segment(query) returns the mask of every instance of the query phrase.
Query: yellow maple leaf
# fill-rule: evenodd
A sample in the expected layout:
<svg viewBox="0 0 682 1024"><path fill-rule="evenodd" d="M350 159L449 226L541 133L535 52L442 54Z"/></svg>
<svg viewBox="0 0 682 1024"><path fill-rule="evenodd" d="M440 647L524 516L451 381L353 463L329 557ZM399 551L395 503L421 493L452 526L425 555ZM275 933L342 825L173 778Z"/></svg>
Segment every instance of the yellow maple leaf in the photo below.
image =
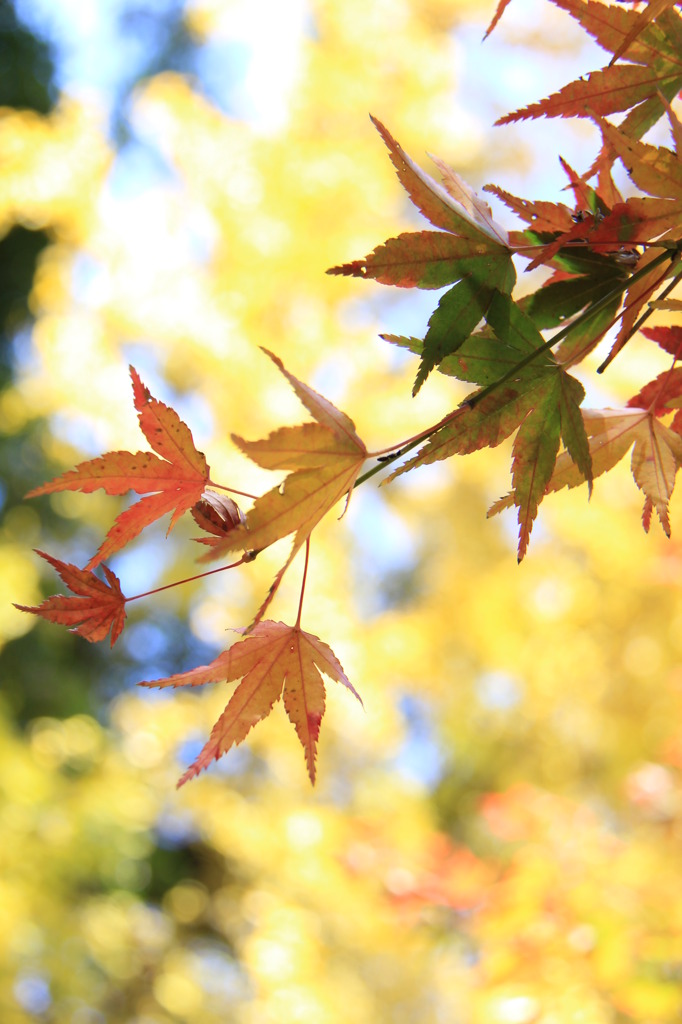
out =
<svg viewBox="0 0 682 1024"><path fill-rule="evenodd" d="M259 551L289 534L294 534L293 557L325 514L345 495L349 495L367 455L366 447L357 435L352 420L326 399L289 373L275 355L264 349L291 384L297 395L316 421L276 430L266 438L258 441L247 441L236 435L232 435L234 441L243 452L261 467L274 470L283 469L291 471L282 483L258 498L246 515L246 521L213 549L206 559L218 557L227 552L241 549Z"/></svg>
<svg viewBox="0 0 682 1024"><path fill-rule="evenodd" d="M641 409L615 410L582 410L585 429L588 437L594 478L610 470L632 447L631 468L635 482L645 496L643 519L645 530L649 530L651 511L655 507L665 533L670 536L668 504L673 491L677 471L682 465L682 437L664 424L651 412ZM561 452L557 458L555 468L545 493L578 486L587 481L567 452ZM487 515L494 515L513 504L513 495L508 495L495 503Z"/></svg>

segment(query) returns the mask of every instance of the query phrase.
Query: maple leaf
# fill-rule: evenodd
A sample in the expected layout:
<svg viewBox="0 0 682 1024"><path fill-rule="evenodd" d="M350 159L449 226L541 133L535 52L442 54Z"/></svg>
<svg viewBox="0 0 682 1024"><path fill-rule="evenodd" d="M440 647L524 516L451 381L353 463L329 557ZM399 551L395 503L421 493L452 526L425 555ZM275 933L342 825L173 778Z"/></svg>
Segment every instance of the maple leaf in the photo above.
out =
<svg viewBox="0 0 682 1024"><path fill-rule="evenodd" d="M639 138L663 115L666 101L672 100L682 86L682 63L679 50L681 23L678 14L671 8L658 12L656 20L644 26L639 14L611 5L582 0L553 0L557 5L571 14L604 48L618 56L627 45L626 60L632 62L626 65L610 65L580 78L545 99L504 116L497 121L498 126L529 118L606 115L633 108L621 124L621 128L628 136Z"/></svg>
<svg viewBox="0 0 682 1024"><path fill-rule="evenodd" d="M233 440L244 453L262 468L291 470L282 483L258 498L246 515L245 523L237 527L215 545L214 549L205 559L218 557L226 552L241 549L259 551L290 534L294 533L294 544L288 564L320 520L344 495L348 496L367 456L367 450L357 434L352 420L322 396L290 374L275 354L263 349L290 383L302 403L314 417L316 421L276 430L263 440L247 441L236 435L232 435Z"/></svg>
<svg viewBox="0 0 682 1024"><path fill-rule="evenodd" d="M631 27L622 41L618 46L615 51L611 61L611 65L621 56L625 53L638 36L642 33L646 26L652 22L661 14L669 8L673 6L679 0L649 0L645 9L639 12Z"/></svg>
<svg viewBox="0 0 682 1024"><path fill-rule="evenodd" d="M629 11L622 5L608 5L590 0L553 0L556 6L570 13L604 50L616 56L623 47L627 46L639 36L626 59L645 64L652 59L663 49L668 53L671 49L671 45L664 30L653 27L645 36L641 34L644 26L638 13Z"/></svg>
<svg viewBox="0 0 682 1024"><path fill-rule="evenodd" d="M679 234L682 223L682 163L678 154L662 146L654 147L629 137L620 129L599 118L599 123L605 143L609 149L612 159L620 158L634 184L650 195L629 197L626 201L617 203L590 236L591 245L600 245L603 240L617 240L634 244L666 239ZM627 333L642 303L640 302L625 320L617 344L619 345ZM678 137L678 122L670 109L669 114L674 137Z"/></svg>
<svg viewBox="0 0 682 1024"><path fill-rule="evenodd" d="M617 204L589 235L590 245L603 251L608 248L617 251L619 246L629 245L633 246L659 238L663 238L672 230L679 229L682 222L682 203L678 200L664 199L635 196Z"/></svg>
<svg viewBox="0 0 682 1024"><path fill-rule="evenodd" d="M571 276L559 271L535 292L525 296L516 303L519 310L531 319L537 329L553 328L567 321L614 289L627 275L625 268L601 256L595 256L594 273ZM492 384L514 367L527 353L528 349L515 343L503 342L487 324L468 337L455 353L444 357L438 367L439 372L469 382L486 386ZM590 315L580 318L568 332L556 351L556 361L565 367L583 358L597 343L612 322L622 298L619 293L612 301ZM424 343L419 339L382 333L382 339L421 355ZM574 267L578 254L574 252L566 262Z"/></svg>
<svg viewBox="0 0 682 1024"><path fill-rule="evenodd" d="M513 447L512 476L514 485L513 500L518 507L519 533L519 561L524 556L537 510L553 472L561 440L588 480L591 475L591 462L587 439L579 407L584 397L582 385L558 365L550 353L546 353L544 361L536 360L528 364L511 383L501 386L477 401L477 393L471 394L462 407L446 418L415 456L392 474L386 482L418 466L442 460L457 454L467 454L485 447L495 447L517 429ZM457 374L482 383L494 383L501 378L508 363L515 365L525 356L544 345L544 340L530 319L500 294L491 304L488 321L497 339L486 338L486 348L477 351L478 335L471 338L471 352L461 349L451 360L465 364ZM500 342L501 362L496 361L496 340Z"/></svg>
<svg viewBox="0 0 682 1024"><path fill-rule="evenodd" d="M385 142L399 179L414 204L434 226L457 235L485 244L483 236L503 247L507 246L507 231L495 222L488 206L449 168L445 188L440 185L413 161L379 120L372 116L370 118ZM456 179L458 196L452 194L452 181ZM448 167L439 161L440 169Z"/></svg>
<svg viewBox="0 0 682 1024"><path fill-rule="evenodd" d="M622 301L623 284L629 275L629 268L616 260L581 247L561 251L553 259L553 264L560 268L538 289L520 300L518 305L540 331L562 325L564 336L554 352L556 361L565 368L582 360L597 344L614 322ZM576 274L589 267L589 272Z"/></svg>
<svg viewBox="0 0 682 1024"><path fill-rule="evenodd" d="M494 185L487 185L483 188L495 195L531 226L524 232L509 232L510 244L521 254L531 259L528 271L546 262L572 273L591 273L605 265L604 256L600 261L599 254L616 253L618 262L636 262L637 254L627 250L627 261L623 243L628 242L632 245L634 231L623 228L622 215L617 219L609 220L609 230L602 229L611 212L602 187L594 190L560 158L577 198L577 208L572 212L565 204L522 199ZM605 193L611 201L624 204L608 173ZM589 242L589 248L575 243ZM608 258L613 267L615 260Z"/></svg>
<svg viewBox="0 0 682 1024"><path fill-rule="evenodd" d="M115 643L123 628L126 616L125 609L125 598L121 591L118 577L105 565L101 565L107 581L101 580L90 571L59 560L38 549L38 554L52 565L75 596L56 595L48 598L39 606L31 607L16 604L17 609L38 615L50 622L70 626L71 630L91 642L101 641L111 632L111 647Z"/></svg>
<svg viewBox="0 0 682 1024"><path fill-rule="evenodd" d="M446 356L456 351L484 317L496 292L510 293L516 280L507 232L495 222L489 206L442 160L432 157L442 174L442 186L415 164L378 119L372 119L388 148L400 181L417 207L440 231L405 233L384 243L363 259L331 268L326 273L371 278L381 283L405 287L438 288L454 282L453 286L441 299L429 322L413 393L417 393L431 371Z"/></svg>
<svg viewBox="0 0 682 1024"><path fill-rule="evenodd" d="M586 315L577 319L555 350L555 360L565 369L584 358L598 343L613 322L621 302L620 293L589 315L587 309L614 289L627 275L625 268L605 259L603 267L597 267L594 273L577 276L562 276L559 272L535 292L525 296L516 305L541 330L558 326L585 309ZM484 386L492 385L514 367L528 353L516 345L503 342L488 325L468 337L455 353L444 357L438 366L439 373ZM423 350L423 340L382 333L382 339L420 355Z"/></svg>
<svg viewBox="0 0 682 1024"><path fill-rule="evenodd" d="M675 145L675 150L678 154L682 152L682 123L668 101L666 99L665 104L665 108L670 124L672 137Z"/></svg>
<svg viewBox="0 0 682 1024"><path fill-rule="evenodd" d="M140 683L145 687L194 686L212 682L241 680L213 729L209 739L197 758L178 781L179 787L243 740L252 727L267 716L281 696L288 716L303 747L309 776L314 785L316 751L321 721L325 710L325 688L322 674L342 684L362 702L332 650L317 637L302 630L298 624L292 627L282 622L262 621L247 636L222 653L209 665L162 679Z"/></svg>
<svg viewBox="0 0 682 1024"><path fill-rule="evenodd" d="M676 474L682 463L682 437L659 421L653 412L640 410L605 410L582 410L582 416L591 454L592 476L596 477L610 470L632 449L631 469L635 482L645 495L643 526L648 532L651 509L655 507L665 534L670 537L668 504L674 488ZM558 457L545 493L578 486L585 482L586 476L567 452L561 452ZM496 514L514 503L514 494L509 494L494 504L489 511L488 516Z"/></svg>
<svg viewBox="0 0 682 1024"><path fill-rule="evenodd" d="M669 275L679 273L681 268L679 261L673 259L676 254L672 252L670 254L657 252L655 248L649 248L640 258L637 269L640 276L627 288L627 298L618 333L609 353L598 369L601 373L622 349L636 330L639 314L645 304L658 289ZM669 256L668 262L661 268L661 259Z"/></svg>
<svg viewBox="0 0 682 1024"><path fill-rule="evenodd" d="M510 0L500 0L493 17L489 24L484 36L484 40L491 34L501 18L504 11L510 2Z"/></svg>
<svg viewBox="0 0 682 1024"><path fill-rule="evenodd" d="M531 250L538 250L533 256L527 270L531 270L541 264L550 262L557 267L563 266L573 273L592 272L593 267L585 265L587 260L593 261L597 253L617 252L622 261L622 241L630 241L629 234L621 240L620 234L611 231L602 235L598 249L594 242L595 227L602 224L611 211L602 193L604 189L592 189L560 158L562 165L569 175L570 185L576 194L577 208L572 212L565 204L546 201L532 201L520 198L495 185L485 185L485 190L495 195L531 226L523 232L509 232L510 243L520 254L531 258ZM622 198L613 185L608 173L606 192L610 200L622 203ZM590 249L576 244L589 241Z"/></svg>
<svg viewBox="0 0 682 1024"><path fill-rule="evenodd" d="M682 395L682 367L676 367L665 371L642 387L638 393L627 402L628 407L649 409L659 416L679 404L679 400Z"/></svg>
<svg viewBox="0 0 682 1024"><path fill-rule="evenodd" d="M132 540L147 526L167 513L172 512L168 533L180 517L200 499L209 477L209 470L204 455L195 448L190 430L174 410L154 398L141 381L135 369L130 366L135 406L141 429L154 452L115 451L82 463L54 480L30 491L27 498L67 490L89 493L100 488L110 495L122 495L130 491L147 495L118 516L97 553L86 567L92 569Z"/></svg>
<svg viewBox="0 0 682 1024"><path fill-rule="evenodd" d="M665 371L641 388L639 392L628 401L628 407L644 408L659 416L674 408L680 408L682 396L682 367L673 365L669 370ZM643 328L641 333L656 343L665 351L674 356L674 362L682 357L682 327L659 327L657 328ZM672 429L678 433L681 418L678 414L672 425Z"/></svg>
<svg viewBox="0 0 682 1024"><path fill-rule="evenodd" d="M662 146L656 147L631 138L623 132L622 127L617 127L600 118L598 122L605 139L622 161L632 181L643 191L653 196L678 200L682 200L682 163L677 153Z"/></svg>
<svg viewBox="0 0 682 1024"><path fill-rule="evenodd" d="M506 372L515 367L523 356L527 355L527 350L516 345L503 342L487 327L471 335L456 352L444 358L438 366L438 372L468 382L485 386L496 383ZM411 337L382 334L381 339L408 350L417 355L421 355L423 348L423 340Z"/></svg>
<svg viewBox="0 0 682 1024"><path fill-rule="evenodd" d="M465 276L447 292L443 295L428 322L428 329L424 339L420 364L412 391L413 395L417 393L430 372L447 356L457 351L471 335L483 317L487 318L489 309L494 297L502 292L508 293L511 288L510 282L491 276L486 282L472 273Z"/></svg>
<svg viewBox="0 0 682 1024"><path fill-rule="evenodd" d="M675 357L675 359L682 359L682 327L677 326L667 327L641 328L641 333L646 337L658 344L662 349Z"/></svg>
<svg viewBox="0 0 682 1024"><path fill-rule="evenodd" d="M624 256L636 259L637 272L625 292L623 317L616 339L608 356L598 370L603 371L634 333L641 309L668 277L679 273L679 266L675 243L666 240L678 233L682 224L682 164L677 153L662 147L651 146L629 137L622 130L601 119L597 119L605 141L613 156L621 159L634 183L651 196L636 196L617 202L611 210L592 219L586 231L590 247L601 250L618 250L619 246L632 245L659 239L659 247L653 245L641 256L632 250L617 251L612 259L616 262ZM554 255L563 240L556 238L541 254L543 259ZM677 119L671 114L671 124L676 140L680 135ZM567 251L564 247L556 258L565 260Z"/></svg>
<svg viewBox="0 0 682 1024"><path fill-rule="evenodd" d="M606 214L616 202L622 201L622 196L610 178L607 183L599 182L597 188L590 186L587 181L586 176L578 174L563 157L559 156L560 163L568 178L576 200L576 211L602 215ZM605 183L607 187L604 192L603 187Z"/></svg>
<svg viewBox="0 0 682 1024"><path fill-rule="evenodd" d="M494 195L510 209L532 226L535 231L565 232L573 228L575 224L571 211L565 204L541 200L534 201L521 198L494 184L486 184L484 190Z"/></svg>
<svg viewBox="0 0 682 1024"><path fill-rule="evenodd" d="M357 260L327 270L327 274L362 277L375 280L379 283L406 288L438 289L457 280L481 267L481 261L490 251L477 240L444 232L427 230L419 232L406 232L381 244L362 260ZM498 254L493 252L490 259L499 262Z"/></svg>

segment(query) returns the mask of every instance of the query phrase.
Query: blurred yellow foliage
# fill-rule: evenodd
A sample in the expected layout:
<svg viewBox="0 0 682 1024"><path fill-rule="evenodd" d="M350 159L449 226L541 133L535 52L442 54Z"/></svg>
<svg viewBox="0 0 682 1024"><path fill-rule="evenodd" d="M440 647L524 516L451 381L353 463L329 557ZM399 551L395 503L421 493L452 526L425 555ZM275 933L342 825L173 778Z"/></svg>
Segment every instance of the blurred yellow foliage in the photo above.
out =
<svg viewBox="0 0 682 1024"><path fill-rule="evenodd" d="M505 489L502 452L420 472L368 497L360 488L344 521L323 523L314 538L303 625L330 643L365 701L366 713L331 688L321 738L318 787L311 792L300 754L280 707L223 765L175 793L189 744L204 736L232 690L222 685L166 698L122 691L101 721L89 714L35 718L23 732L0 702L0 1021L54 1020L56 1024L226 1024L318 1024L396 1022L483 1024L675 1024L682 1012L682 898L679 894L682 789L680 548L641 531L626 468L599 482L590 506L579 491L548 500L527 561L518 568L506 520L485 521L485 507ZM97 110L65 98L51 116L0 110L0 232L16 223L49 227L52 243L41 257L30 302L35 316L30 364L0 398L3 434L14 437L41 416L55 423L44 453L65 468L102 450L141 446L125 366L131 355L162 376L190 408L186 417L219 478L249 492L270 478L244 461L228 440L231 430L250 438L306 415L257 346L272 347L289 368L350 412L370 449L408 437L452 407L452 383L434 376L415 402L407 398L414 370L375 337L403 300L371 284L324 277L325 267L362 255L380 239L408 228L410 215L367 112L381 116L409 152L442 151L465 173L485 166L487 130L458 88L453 27L481 15L478 4L440 0L312 0L308 5L194 0L186 10L187 27L199 39L252 40L253 22L292 15L286 39L294 58L280 121L253 122L225 114L180 73L160 73L138 84L132 125L173 172L152 187L117 191L108 172L117 160ZM224 647L226 629L248 623L282 559L267 552L240 579L217 577L176 605L159 596L146 606L188 616L195 636ZM36 514L5 519L0 536L3 644L35 625L7 604L39 601ZM69 495L56 509L102 528L114 518L114 501ZM295 615L299 581L286 578L274 615ZM173 569L189 576L194 553L188 543ZM46 662L42 687L54 685Z"/></svg>
<svg viewBox="0 0 682 1024"><path fill-rule="evenodd" d="M0 180L0 229L4 233L16 222L32 227L49 225L61 237L75 243L83 243L89 237L111 154L103 135L102 119L95 110L73 101L64 101L52 115L43 117L30 111L21 111L8 108L0 108L0 144L3 154L3 168Z"/></svg>

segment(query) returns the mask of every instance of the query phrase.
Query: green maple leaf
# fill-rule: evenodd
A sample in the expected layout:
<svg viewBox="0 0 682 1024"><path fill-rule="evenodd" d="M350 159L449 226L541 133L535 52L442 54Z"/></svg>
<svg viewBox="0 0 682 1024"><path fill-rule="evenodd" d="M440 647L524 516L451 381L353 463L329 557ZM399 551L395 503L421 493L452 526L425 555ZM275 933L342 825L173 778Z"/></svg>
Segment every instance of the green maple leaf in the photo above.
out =
<svg viewBox="0 0 682 1024"><path fill-rule="evenodd" d="M438 372L471 383L483 386L494 384L503 375L517 365L520 360L528 354L528 349L519 347L511 343L504 343L495 334L490 327L485 327L480 331L471 335L460 347L457 352L444 357L438 367ZM408 350L416 355L422 355L424 344L423 339L386 334L382 334L382 339Z"/></svg>
<svg viewBox="0 0 682 1024"><path fill-rule="evenodd" d="M443 184L438 183L415 164L381 123L372 118L387 146L400 181L417 207L440 231L405 233L382 244L365 258L328 269L329 274L362 277L401 287L438 288L450 283L454 285L441 299L431 318L421 351L421 360L413 390L415 395L429 374L444 358L457 350L486 315L493 297L499 292L510 294L516 278L506 231L494 221L489 206L443 161L433 158L441 173Z"/></svg>
<svg viewBox="0 0 682 1024"><path fill-rule="evenodd" d="M392 474L390 480L416 467L489 447L495 447L517 430L512 459L513 501L518 507L519 531L519 560L524 556L537 511L553 473L561 441L585 480L591 478L591 459L588 441L579 408L584 396L582 385L559 365L548 351L521 370L515 380L499 387L471 406L466 403L443 422L414 457ZM525 356L544 345L544 340L531 320L512 301L498 293L491 303L487 319L496 336L473 336L447 363L460 377L464 374L482 384L493 383L503 376L510 362L515 365ZM476 392L469 399L476 400Z"/></svg>
<svg viewBox="0 0 682 1024"><path fill-rule="evenodd" d="M518 509L519 536L518 557L520 562L526 552L531 530L556 462L561 439L574 464L578 465L586 478L591 479L591 459L588 442L579 408L585 394L582 384L558 367L557 371L543 376L541 385L535 389L535 400L531 410L521 424L514 441L512 471L514 502Z"/></svg>
<svg viewBox="0 0 682 1024"><path fill-rule="evenodd" d="M442 296L436 309L429 320L427 332L424 339L420 363L412 393L417 393L430 372L446 357L458 351L482 319L486 318L493 298L502 292L508 294L513 286L514 274L511 264L504 266L493 260L487 261L483 258L452 288Z"/></svg>

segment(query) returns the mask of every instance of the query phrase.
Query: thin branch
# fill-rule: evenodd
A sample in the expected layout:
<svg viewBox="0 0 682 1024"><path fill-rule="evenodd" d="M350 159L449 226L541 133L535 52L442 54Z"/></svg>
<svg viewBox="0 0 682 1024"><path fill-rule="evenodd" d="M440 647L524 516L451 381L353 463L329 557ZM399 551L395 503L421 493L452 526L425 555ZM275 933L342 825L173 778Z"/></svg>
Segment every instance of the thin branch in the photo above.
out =
<svg viewBox="0 0 682 1024"><path fill-rule="evenodd" d="M617 351L609 354L597 369L597 373L602 373L630 339L650 317L654 311L653 307L649 305L632 327L627 337ZM679 283L679 277L675 276L672 281L668 284L659 297L661 299L666 298L674 289ZM651 288L650 295L660 285L666 276L667 270ZM676 253L671 263L679 260L680 253Z"/></svg>
<svg viewBox="0 0 682 1024"><path fill-rule="evenodd" d="M239 561L180 580L130 597L125 598L125 603L153 595L178 586L233 568L252 560L251 553L247 551Z"/></svg>
<svg viewBox="0 0 682 1024"><path fill-rule="evenodd" d="M603 297L592 304L577 318L563 328L542 345L535 349L516 364L506 373L496 381L484 388L462 403L461 408L473 408L495 391L502 385L513 378L540 355L553 347L573 330L584 320L593 315L623 293L639 278L643 277L666 260L673 261L677 256L677 251L671 253L670 247L666 247L665 251L661 253L646 267L636 272Z"/></svg>
<svg viewBox="0 0 682 1024"><path fill-rule="evenodd" d="M628 243L601 241L593 243L587 238L569 240L563 243L562 248L589 248L592 252L602 255L616 254L612 248L602 250L598 247L612 246L617 243L622 249L627 247ZM670 251L674 247L668 240L642 241L630 242L631 247L651 248L656 247ZM525 255L526 252L546 248L554 243L551 242L544 243L531 243L524 245L512 246L510 251L514 254Z"/></svg>
<svg viewBox="0 0 682 1024"><path fill-rule="evenodd" d="M397 457L409 448L431 434L435 428L429 427L399 443L395 443L385 448L366 453L368 458L378 458L383 462L387 462L391 460L385 456L391 454L391 459ZM437 425L442 425L442 422Z"/></svg>
<svg viewBox="0 0 682 1024"><path fill-rule="evenodd" d="M401 446L390 455L384 457L373 467L357 478L353 486L355 488L374 476L402 456L415 447L423 440L425 440L462 412L462 408L460 407L450 413L436 424L422 432L408 443Z"/></svg>

